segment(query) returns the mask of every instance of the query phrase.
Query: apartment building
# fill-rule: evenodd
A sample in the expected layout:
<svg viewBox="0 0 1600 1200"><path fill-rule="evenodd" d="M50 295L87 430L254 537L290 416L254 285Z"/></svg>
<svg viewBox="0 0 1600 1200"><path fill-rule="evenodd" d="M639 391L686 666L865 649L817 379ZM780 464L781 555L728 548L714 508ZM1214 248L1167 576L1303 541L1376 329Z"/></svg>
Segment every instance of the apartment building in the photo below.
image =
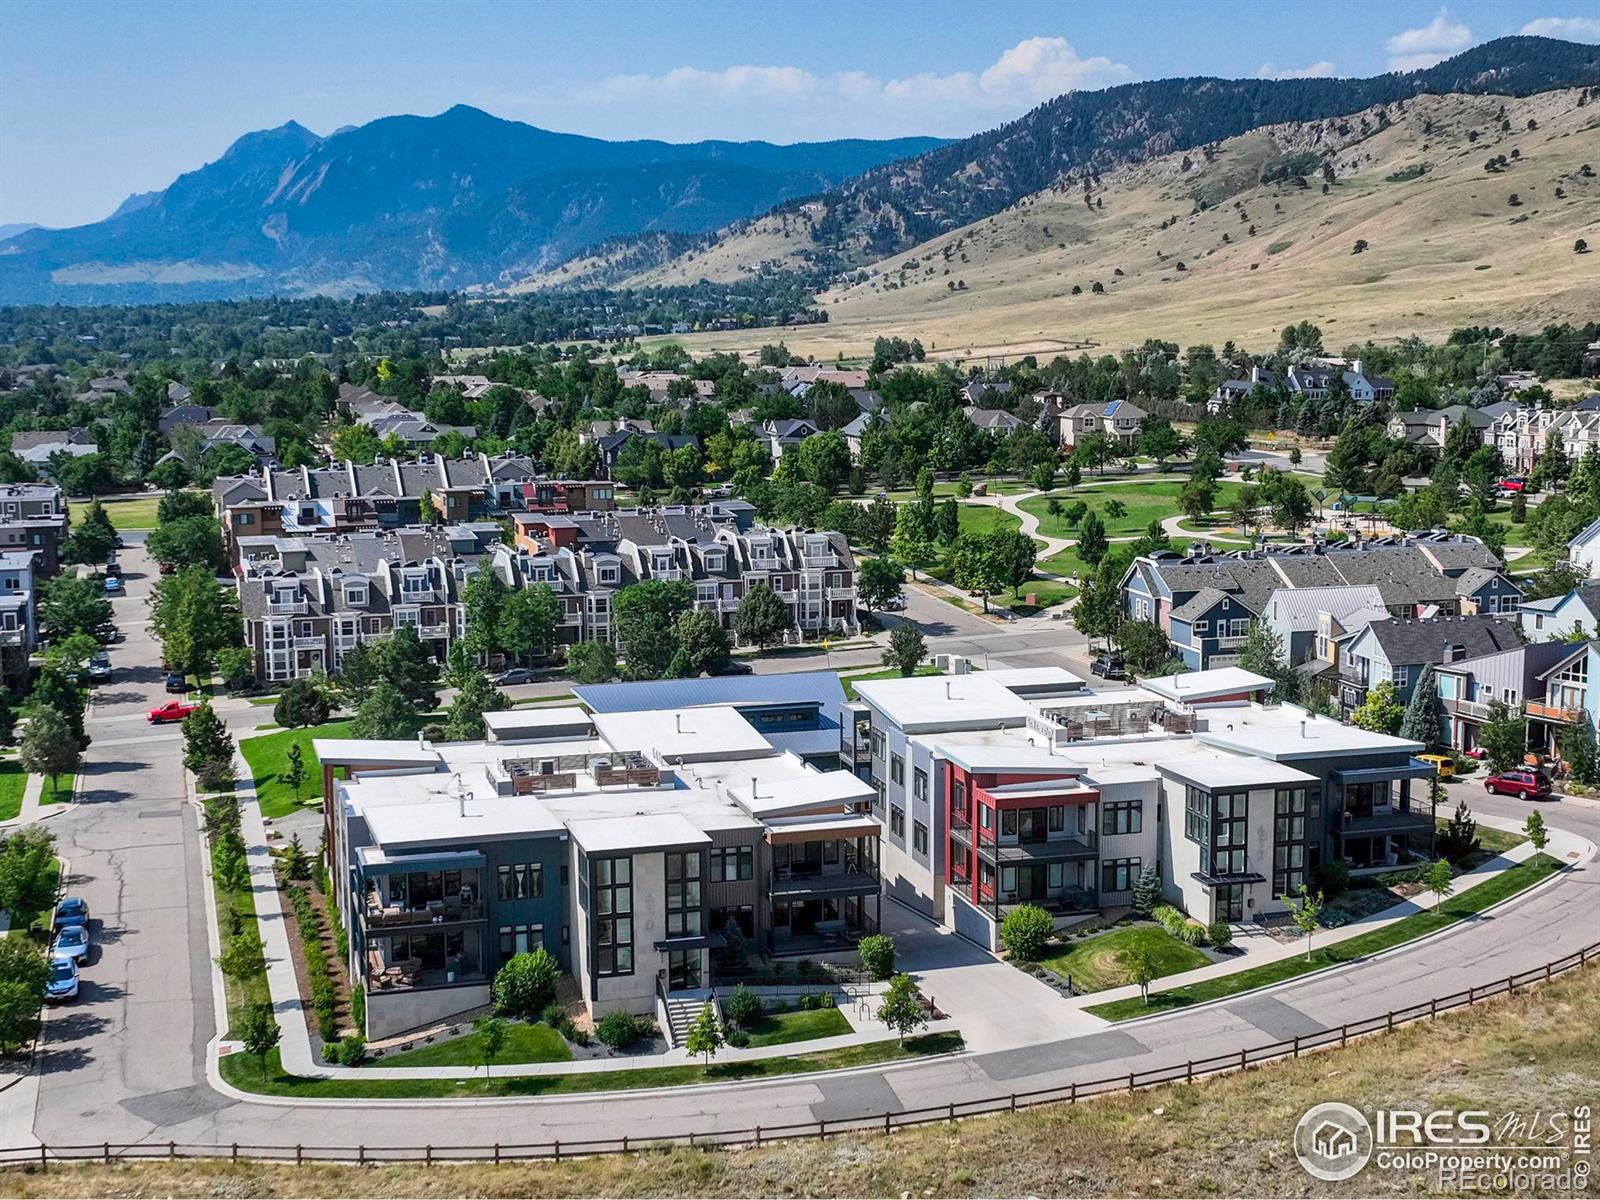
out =
<svg viewBox="0 0 1600 1200"><path fill-rule="evenodd" d="M388 638L399 625L409 625L441 658L465 626L461 589L467 578L484 562L504 534L497 522L295 537L279 536L238 538L238 593L246 644L254 653L256 678L269 684L337 671L345 655L357 645Z"/></svg>
<svg viewBox="0 0 1600 1200"><path fill-rule="evenodd" d="M31 552L34 556L33 575L38 581L52 578L60 568L60 546L69 533L68 509L59 487L48 484L19 483L0 485L0 552L9 553Z"/></svg>
<svg viewBox="0 0 1600 1200"><path fill-rule="evenodd" d="M821 771L773 744L734 707L715 704L675 711L588 713L575 708L490 714L488 740L470 743L316 741L324 772L330 868L350 939L350 975L365 992L369 1037L382 1037L485 1005L494 971L512 954L543 945L570 971L591 1014L620 1010L655 1016L676 1042L683 1036L679 1000L706 997L718 961L747 956L754 945L778 954L803 954L843 947L878 927L877 820L868 812L872 789L848 771Z"/></svg>
<svg viewBox="0 0 1600 1200"><path fill-rule="evenodd" d="M9 688L19 689L28 682L30 669L29 659L38 642L37 583L37 556L33 550L0 551L0 683Z"/></svg>

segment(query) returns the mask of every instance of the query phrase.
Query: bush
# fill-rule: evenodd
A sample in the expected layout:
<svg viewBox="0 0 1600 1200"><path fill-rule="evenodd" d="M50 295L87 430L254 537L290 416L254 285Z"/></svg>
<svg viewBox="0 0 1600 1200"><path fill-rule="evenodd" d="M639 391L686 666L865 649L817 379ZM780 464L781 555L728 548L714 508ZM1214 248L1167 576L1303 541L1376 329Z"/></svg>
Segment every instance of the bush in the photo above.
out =
<svg viewBox="0 0 1600 1200"><path fill-rule="evenodd" d="M540 1014L539 1020L553 1029L559 1029L567 1019L565 1011L558 1003L552 1002L545 1005Z"/></svg>
<svg viewBox="0 0 1600 1200"><path fill-rule="evenodd" d="M823 993L819 998L819 1007L825 1009L833 1009L836 1005L835 996L831 993Z"/></svg>
<svg viewBox="0 0 1600 1200"><path fill-rule="evenodd" d="M308 727L324 724L330 716L330 706L326 689L316 681L308 678L294 679L283 688L274 707L274 721L284 728Z"/></svg>
<svg viewBox="0 0 1600 1200"><path fill-rule="evenodd" d="M1210 944L1219 949L1227 948L1233 941L1233 933L1230 925L1224 921L1215 921L1208 927L1207 936Z"/></svg>
<svg viewBox="0 0 1600 1200"><path fill-rule="evenodd" d="M1334 860L1320 863L1315 870L1316 885L1326 898L1332 898L1342 894L1349 889L1350 871L1348 865L1341 861Z"/></svg>
<svg viewBox="0 0 1600 1200"><path fill-rule="evenodd" d="M1053 918L1039 906L1023 903L1006 916L1001 926L1001 940L1010 959L1032 963L1042 957L1048 940L1053 930Z"/></svg>
<svg viewBox="0 0 1600 1200"><path fill-rule="evenodd" d="M1170 935L1179 937L1179 931L1187 922L1186 916L1178 909L1171 905L1161 905L1152 910L1151 917Z"/></svg>
<svg viewBox="0 0 1600 1200"><path fill-rule="evenodd" d="M736 1027L728 1030L725 1036L725 1041L728 1046L736 1048L747 1048L750 1044L750 1036L746 1030Z"/></svg>
<svg viewBox="0 0 1600 1200"><path fill-rule="evenodd" d="M858 948L861 965L871 981L882 981L891 978L894 973L896 949L891 937L881 934L875 934L862 939Z"/></svg>
<svg viewBox="0 0 1600 1200"><path fill-rule="evenodd" d="M337 1062L348 1067L358 1066L364 1060L366 1052L366 1043L364 1037L353 1034L344 1037L337 1045L334 1056Z"/></svg>
<svg viewBox="0 0 1600 1200"><path fill-rule="evenodd" d="M740 1028L748 1029L759 1021L763 1012L763 1006L757 995L744 985L739 983L724 1006L724 1012L727 1019L731 1024Z"/></svg>
<svg viewBox="0 0 1600 1200"><path fill-rule="evenodd" d="M1196 921L1185 920L1173 934L1177 939L1190 946L1197 946L1205 943L1207 936L1207 926Z"/></svg>
<svg viewBox="0 0 1600 1200"><path fill-rule="evenodd" d="M620 1050L633 1043L639 1036L638 1024L632 1014L619 1010L606 1013L597 1022L595 1028L596 1037L604 1044L613 1050Z"/></svg>
<svg viewBox="0 0 1600 1200"><path fill-rule="evenodd" d="M536 951L515 954L497 971L493 986L494 1011L500 1015L533 1019L553 1000L560 969L554 957L542 947Z"/></svg>

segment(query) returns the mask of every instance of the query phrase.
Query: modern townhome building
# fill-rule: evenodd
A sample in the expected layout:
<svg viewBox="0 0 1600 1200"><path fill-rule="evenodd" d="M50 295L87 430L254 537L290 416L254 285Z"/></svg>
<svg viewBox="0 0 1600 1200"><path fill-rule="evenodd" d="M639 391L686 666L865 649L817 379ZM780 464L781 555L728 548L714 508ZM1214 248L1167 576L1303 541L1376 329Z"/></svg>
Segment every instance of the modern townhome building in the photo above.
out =
<svg viewBox="0 0 1600 1200"><path fill-rule="evenodd" d="M586 1006L596 1016L618 1009L655 1016L676 1042L708 992L718 962L747 956L754 945L778 954L807 954L844 946L878 927L877 819L870 813L871 787L848 771L820 771L773 745L731 705L711 705L674 711L622 711L590 715L576 708L489 714L488 741L467 743L315 741L325 780L328 857L349 939L351 978L364 989L369 1037L382 1037L484 1005L494 972L512 954L543 945L571 971Z"/></svg>
<svg viewBox="0 0 1600 1200"><path fill-rule="evenodd" d="M37 572L37 554L31 550L0 550L0 682L10 689L20 689L27 684L30 673L29 660L38 643L37 585L40 581Z"/></svg>
<svg viewBox="0 0 1600 1200"><path fill-rule="evenodd" d="M789 607L793 623L793 640L858 631L855 562L845 535L835 532L755 526L753 509L743 500L708 504L566 515L516 514L514 545L496 552L496 569L512 586L550 585L563 607L560 641L613 640L612 601L622 588L647 579L693 583L696 608L715 613L729 630L740 601L750 589L764 583Z"/></svg>
<svg viewBox="0 0 1600 1200"><path fill-rule="evenodd" d="M254 653L256 679L270 683L337 672L345 655L357 645L385 639L400 625L407 625L442 658L465 624L460 588L504 536L498 522L298 537L273 536L238 539L238 593L246 645Z"/></svg>
<svg viewBox="0 0 1600 1200"><path fill-rule="evenodd" d="M1549 640L1516 645L1483 655L1435 663L1437 690L1444 716L1440 740L1458 750L1467 751L1479 745L1479 730L1489 718L1491 704L1499 701L1513 714L1527 715L1529 748L1552 750L1560 730L1584 717L1584 698L1568 693L1583 691L1587 681L1587 663L1581 645ZM1551 675L1557 676L1557 698L1553 703L1546 699Z"/></svg>
<svg viewBox="0 0 1600 1200"><path fill-rule="evenodd" d="M1264 615L1272 598L1284 590L1376 587L1385 609L1396 616L1496 612L1513 615L1520 601L1521 587L1504 577L1494 553L1476 538L1438 533L1360 541L1349 545L1307 544L1184 556L1165 551L1136 559L1123 578L1123 613L1129 619L1155 621L1167 635L1175 654L1194 670L1236 662L1251 619Z"/></svg>
<svg viewBox="0 0 1600 1200"><path fill-rule="evenodd" d="M1525 600L1519 609L1518 620L1524 637L1528 642L1551 641L1570 641L1600 634L1600 579L1590 579L1563 595L1534 600Z"/></svg>
<svg viewBox="0 0 1600 1200"><path fill-rule="evenodd" d="M1055 432L1057 444L1064 449L1072 449L1092 433L1105 433L1123 448L1131 447L1139 432L1141 421L1148 413L1124 399L1100 403L1081 403L1067 407L1058 413Z"/></svg>
<svg viewBox="0 0 1600 1200"><path fill-rule="evenodd" d="M238 561L237 539L246 537L350 532L399 528L422 523L425 497L435 519L447 523L465 522L523 509L540 477L534 461L520 456L469 455L458 460L426 455L416 461L382 460L369 466L348 462L329 467L263 471L242 476L219 477L213 484L213 498L233 563Z"/></svg>
<svg viewBox="0 0 1600 1200"><path fill-rule="evenodd" d="M33 553L33 577L40 581L53 577L60 567L60 548L69 531L68 510L60 488L52 484L20 483L0 485L0 553Z"/></svg>
<svg viewBox="0 0 1600 1200"><path fill-rule="evenodd" d="M1364 701L1371 688L1384 681L1393 682L1399 702L1407 703L1424 666L1480 658L1514 648L1521 644L1514 622L1482 615L1424 618L1394 618L1372 622L1341 640L1338 655L1338 697L1341 711L1347 719Z"/></svg>
<svg viewBox="0 0 1600 1200"><path fill-rule="evenodd" d="M1522 708L1528 718L1528 748L1546 754L1559 754L1563 734L1583 722L1592 727L1600 725L1600 641L1591 640L1564 646L1567 651L1535 676L1535 691L1523 701Z"/></svg>

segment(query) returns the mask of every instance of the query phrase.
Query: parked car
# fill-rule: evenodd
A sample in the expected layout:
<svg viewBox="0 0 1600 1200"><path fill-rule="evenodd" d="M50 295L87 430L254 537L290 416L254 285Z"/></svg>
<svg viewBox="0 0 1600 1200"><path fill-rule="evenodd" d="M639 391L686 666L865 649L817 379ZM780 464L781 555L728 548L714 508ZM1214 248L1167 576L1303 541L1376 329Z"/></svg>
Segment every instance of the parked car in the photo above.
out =
<svg viewBox="0 0 1600 1200"><path fill-rule="evenodd" d="M882 611L887 611L894 612L903 611L906 607L906 601L903 593L897 593L884 602L882 606Z"/></svg>
<svg viewBox="0 0 1600 1200"><path fill-rule="evenodd" d="M113 555L107 562L105 569L105 574L109 577L115 577L120 578L123 573L119 563Z"/></svg>
<svg viewBox="0 0 1600 1200"><path fill-rule="evenodd" d="M536 674L532 669L523 667L514 667L505 670L491 677L491 682L500 686L530 683L535 680Z"/></svg>
<svg viewBox="0 0 1600 1200"><path fill-rule="evenodd" d="M1464 755L1469 758L1479 761L1486 759L1488 753L1481 747L1473 747L1463 751Z"/></svg>
<svg viewBox="0 0 1600 1200"><path fill-rule="evenodd" d="M76 998L79 987L79 970L75 959L63 957L52 959L49 966L45 988L45 1000L49 1002L62 1002Z"/></svg>
<svg viewBox="0 0 1600 1200"><path fill-rule="evenodd" d="M80 963L88 957L91 943L89 928L85 925L65 928L57 931L50 956L54 959L68 959Z"/></svg>
<svg viewBox="0 0 1600 1200"><path fill-rule="evenodd" d="M88 925L89 909L86 901L79 897L69 897L62 900L56 907L54 924L57 929Z"/></svg>
<svg viewBox="0 0 1600 1200"><path fill-rule="evenodd" d="M1541 799L1549 797L1554 791L1550 778L1534 770L1514 769L1488 776L1484 782L1485 791L1490 793L1516 796L1523 800Z"/></svg>
<svg viewBox="0 0 1600 1200"><path fill-rule="evenodd" d="M1113 653L1098 656L1091 664L1091 672L1095 675L1110 680L1125 680L1127 676L1123 657L1119 654Z"/></svg>
<svg viewBox="0 0 1600 1200"><path fill-rule="evenodd" d="M147 721L151 724L158 724L180 722L197 709L197 705L175 700L148 710L147 715Z"/></svg>
<svg viewBox="0 0 1600 1200"><path fill-rule="evenodd" d="M188 691L187 681L185 676L176 672L168 672L164 677L164 688L169 693L183 694Z"/></svg>
<svg viewBox="0 0 1600 1200"><path fill-rule="evenodd" d="M114 576L108 576L104 581L104 592L114 594L122 593L124 589L123 581L120 577Z"/></svg>
<svg viewBox="0 0 1600 1200"><path fill-rule="evenodd" d="M1447 755L1429 754L1417 755L1418 760L1434 766L1439 779L1452 779L1455 774L1455 763L1453 758Z"/></svg>
<svg viewBox="0 0 1600 1200"><path fill-rule="evenodd" d="M109 657L102 652L94 655L91 659L88 666L88 673L91 680L102 681L109 680L112 675L112 669Z"/></svg>
<svg viewBox="0 0 1600 1200"><path fill-rule="evenodd" d="M747 676L753 674L753 669L750 664L732 659L728 659L710 668L708 674L712 676Z"/></svg>
<svg viewBox="0 0 1600 1200"><path fill-rule="evenodd" d="M1498 488L1502 494L1508 494L1524 492L1527 488L1527 480L1520 477L1509 477L1499 481Z"/></svg>

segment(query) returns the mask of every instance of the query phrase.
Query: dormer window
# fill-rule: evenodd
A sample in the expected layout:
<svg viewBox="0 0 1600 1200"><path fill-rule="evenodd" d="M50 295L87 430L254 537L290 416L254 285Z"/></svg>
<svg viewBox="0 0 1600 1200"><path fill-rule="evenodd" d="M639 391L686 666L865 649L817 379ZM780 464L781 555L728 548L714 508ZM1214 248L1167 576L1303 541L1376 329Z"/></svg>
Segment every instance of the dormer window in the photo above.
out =
<svg viewBox="0 0 1600 1200"><path fill-rule="evenodd" d="M365 584L359 585L346 585L343 594L345 603L350 606L365 606L368 602L368 590Z"/></svg>
<svg viewBox="0 0 1600 1200"><path fill-rule="evenodd" d="M672 556L669 554L656 554L652 556L652 570L659 572L663 572L671 569L672 565Z"/></svg>
<svg viewBox="0 0 1600 1200"><path fill-rule="evenodd" d="M615 584L619 582L620 574L619 568L613 564L600 564L597 569L597 578L601 584Z"/></svg>
<svg viewBox="0 0 1600 1200"><path fill-rule="evenodd" d="M712 552L706 554L704 560L706 569L710 571L720 571L724 569L724 555L720 552Z"/></svg>

